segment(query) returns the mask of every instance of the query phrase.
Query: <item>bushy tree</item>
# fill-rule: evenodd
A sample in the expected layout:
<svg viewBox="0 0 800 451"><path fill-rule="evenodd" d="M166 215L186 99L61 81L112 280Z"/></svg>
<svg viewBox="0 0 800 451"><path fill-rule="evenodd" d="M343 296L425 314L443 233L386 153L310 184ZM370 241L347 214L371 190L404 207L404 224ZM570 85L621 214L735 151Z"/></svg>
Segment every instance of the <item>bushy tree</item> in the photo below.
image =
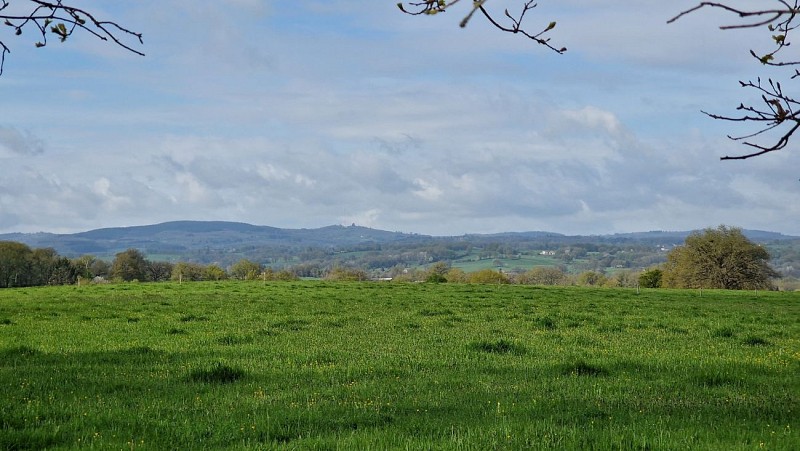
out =
<svg viewBox="0 0 800 451"><path fill-rule="evenodd" d="M204 279L207 280L215 280L213 281L226 280L228 277L228 275L224 269L217 265L212 264L204 268Z"/></svg>
<svg viewBox="0 0 800 451"><path fill-rule="evenodd" d="M451 266L445 262L437 262L432 265L427 269L425 277L425 281L431 283L439 283L448 282L446 275Z"/></svg>
<svg viewBox="0 0 800 451"><path fill-rule="evenodd" d="M607 277L603 274L599 272L593 271L586 271L578 275L577 282L578 285L587 286L601 286L607 283Z"/></svg>
<svg viewBox="0 0 800 451"><path fill-rule="evenodd" d="M76 283L78 275L78 270L72 263L68 257L56 256L51 267L51 270L48 279L46 283L50 285L67 285Z"/></svg>
<svg viewBox="0 0 800 451"><path fill-rule="evenodd" d="M116 254L111 266L111 277L124 281L131 281L135 280L142 281L146 281L147 273L148 263L141 251L132 248Z"/></svg>
<svg viewBox="0 0 800 451"><path fill-rule="evenodd" d="M90 269L93 277L97 277L108 278L111 276L111 264L104 260L100 259L96 259L91 265Z"/></svg>
<svg viewBox="0 0 800 451"><path fill-rule="evenodd" d="M663 271L657 268L653 268L645 271L641 273L638 279L639 286L643 288L660 288L662 285Z"/></svg>
<svg viewBox="0 0 800 451"><path fill-rule="evenodd" d="M32 251L29 257L31 262L29 275L32 280L32 285L47 285L52 283L51 279L59 258L57 252L52 248L37 248Z"/></svg>
<svg viewBox="0 0 800 451"><path fill-rule="evenodd" d="M232 265L229 272L230 276L235 279L244 280L254 280L258 278L262 271L261 265L250 260L246 259L242 259Z"/></svg>
<svg viewBox="0 0 800 451"><path fill-rule="evenodd" d="M753 243L743 235L741 229L720 226L715 229L710 228L700 232L695 232L686 238L684 245L674 249L668 254L663 275L663 283L664 287L681 288L755 289L771 288L771 278L779 276L768 264L770 257L768 251L763 247Z"/></svg>
<svg viewBox="0 0 800 451"><path fill-rule="evenodd" d="M205 269L202 265L195 263L179 262L174 265L171 274L171 280L176 281L202 281L205 277Z"/></svg>
<svg viewBox="0 0 800 451"><path fill-rule="evenodd" d="M22 243L7 241L2 241L0 244L0 288L25 286L29 285L28 277L30 266L29 256L32 251L28 246Z"/></svg>
<svg viewBox="0 0 800 451"><path fill-rule="evenodd" d="M146 280L154 282L160 282L170 280L174 265L170 262L160 261L150 262L149 260L147 267L147 273Z"/></svg>
<svg viewBox="0 0 800 451"><path fill-rule="evenodd" d="M537 266L517 276L515 280L517 283L529 285L542 285L549 286L566 284L567 278L566 273L558 267L546 266Z"/></svg>
<svg viewBox="0 0 800 451"><path fill-rule="evenodd" d="M628 270L616 271L611 277L610 277L605 281L605 286L613 288L627 288L636 287L638 283L638 278L633 271Z"/></svg>
<svg viewBox="0 0 800 451"><path fill-rule="evenodd" d="M448 283L465 283L467 280L467 274L460 268L450 268L445 275L445 277Z"/></svg>
<svg viewBox="0 0 800 451"><path fill-rule="evenodd" d="M83 255L79 257L72 260L72 264L75 268L79 276L84 279L91 279L95 276L92 271L92 266L97 259L94 255Z"/></svg>

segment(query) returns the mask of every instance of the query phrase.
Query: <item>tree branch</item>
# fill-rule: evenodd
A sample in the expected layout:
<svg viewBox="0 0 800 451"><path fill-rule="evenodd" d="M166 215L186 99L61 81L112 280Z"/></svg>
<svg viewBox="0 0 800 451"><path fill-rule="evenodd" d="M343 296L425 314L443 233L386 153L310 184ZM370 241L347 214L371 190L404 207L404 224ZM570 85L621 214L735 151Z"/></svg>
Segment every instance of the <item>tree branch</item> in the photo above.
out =
<svg viewBox="0 0 800 451"><path fill-rule="evenodd" d="M713 119L737 122L758 123L759 128L756 132L741 136L727 136L755 150L741 155L721 157L722 160L742 160L762 155L785 148L794 134L800 127L800 102L785 93L780 83L770 79L764 85L759 77L756 82L740 82L741 87L760 91L762 103L758 106L740 104L737 110L744 113L739 116L729 116L702 112ZM743 10L717 2L702 2L692 8L683 11L667 22L671 23L686 15L706 7L719 9L735 14L740 18L744 19L743 23L720 26L721 30L732 30L767 26L771 33L771 40L776 48L762 55L751 49L749 54L763 65L775 67L798 65L800 61L793 60L783 61L776 61L776 56L790 45L790 34L798 27L796 23L800 9L800 0L775 0L780 6L776 8L759 10ZM772 144L761 144L753 141L754 138L760 138L779 129L784 130ZM800 71L795 69L794 79L800 76Z"/></svg>
<svg viewBox="0 0 800 451"><path fill-rule="evenodd" d="M48 35L56 35L62 43L77 30L81 30L103 41L111 41L125 50L144 57L144 53L123 41L123 35L135 38L143 46L143 38L141 33L135 32L112 21L103 21L99 20L86 10L66 4L61 0L50 1L28 0L32 5L30 12L26 14L8 14L4 12L9 6L9 0L0 0L0 19L4 20L5 25L12 28L17 36L21 35L26 27L31 26L35 28L41 36L41 40L35 43L35 47L40 48L46 46L48 41ZM2 75L6 54L10 52L10 48L0 39L0 45L2 52L0 59L0 75Z"/></svg>
<svg viewBox="0 0 800 451"><path fill-rule="evenodd" d="M504 26L493 16L485 6L488 0L473 0L469 13L460 21L460 27L464 28L478 11L495 27L502 31L514 34L520 34L560 54L567 51L566 47L557 48L551 44L549 38L543 38L544 34L555 28L557 22L551 22L541 31L537 33L531 33L524 29L522 23L527 12L533 9L537 6L534 0L526 0L523 5L523 9L517 18L512 17L507 8L503 13L511 22L511 26ZM417 2L407 2L408 8L402 2L397 4L398 8L403 12L410 15L433 15L445 12L461 0L452 0L448 2L444 0L422 0Z"/></svg>

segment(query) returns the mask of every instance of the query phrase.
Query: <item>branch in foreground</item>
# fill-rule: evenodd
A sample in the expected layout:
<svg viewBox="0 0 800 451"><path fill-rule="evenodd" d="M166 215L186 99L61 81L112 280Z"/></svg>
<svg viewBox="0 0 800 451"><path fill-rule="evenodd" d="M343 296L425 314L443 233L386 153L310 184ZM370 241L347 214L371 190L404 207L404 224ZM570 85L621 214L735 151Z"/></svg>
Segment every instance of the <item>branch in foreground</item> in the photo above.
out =
<svg viewBox="0 0 800 451"><path fill-rule="evenodd" d="M742 136L727 136L732 139L755 150L741 155L721 157L722 160L742 160L762 155L785 148L794 134L800 127L800 102L785 93L780 83L769 79L767 84L763 84L760 78L755 82L740 82L741 87L758 90L763 103L756 106L740 104L737 110L744 113L740 116L727 116L702 112L713 119L737 122L758 123L759 128L756 132ZM706 7L720 9L738 16L742 23L720 26L721 30L759 28L766 25L771 33L771 41L775 46L773 50L762 55L751 49L750 55L764 65L776 67L799 65L800 61L776 61L777 54L790 45L790 34L799 26L795 23L800 13L800 0L776 0L778 7L759 10L744 10L717 2L702 2L692 8L683 11L667 22L671 23L686 15ZM777 139L771 144L755 143L754 138L762 138L769 133L782 130ZM796 70L791 79L800 77L800 71Z"/></svg>
<svg viewBox="0 0 800 451"><path fill-rule="evenodd" d="M800 127L800 102L784 93L781 84L770 79L765 85L760 78L756 82L740 82L741 87L755 89L761 93L762 104L758 106L748 106L741 104L736 109L744 113L740 116L727 116L702 112L714 119L735 122L754 122L760 124L760 129L754 133L742 136L728 136L731 140L739 141L756 150L753 152L736 156L726 156L720 159L725 160L741 160L758 156L785 148L794 134ZM769 145L758 144L751 139L759 137L782 127L787 127L773 144Z"/></svg>
<svg viewBox="0 0 800 451"><path fill-rule="evenodd" d="M101 21L85 10L77 7L64 4L63 0L48 1L34 0L29 0L32 4L32 10L26 14L15 14L5 13L9 5L9 0L0 0L0 19L4 19L4 25L13 29L16 36L22 35L23 31L27 27L33 27L41 36L41 40L35 43L36 48L46 47L48 40L48 35L55 35L62 43L77 30L83 31L103 41L111 41L120 47L132 53L143 56L145 54L123 41L125 35L134 38L143 46L143 38L141 33L135 32L112 21ZM2 75L6 54L10 54L10 48L0 39L0 75Z"/></svg>
<svg viewBox="0 0 800 451"><path fill-rule="evenodd" d="M771 33L771 42L777 47L773 50L762 55L750 49L751 55L765 65L777 66L798 65L800 61L775 61L777 53L790 45L789 35L797 28L795 22L800 12L800 0L794 0L791 4L786 0L775 0L780 6L776 8L757 10L744 10L732 7L723 3L711 2L701 2L697 6L683 11L666 22L671 24L684 16L699 10L705 7L721 9L734 14L743 19L742 23L720 26L720 30L759 28L766 25Z"/></svg>
<svg viewBox="0 0 800 451"><path fill-rule="evenodd" d="M507 26L502 25L485 6L488 0L474 0L470 12L461 20L460 27L464 28L478 11L495 27L502 31L514 34L520 34L560 54L567 51L566 47L557 48L550 43L550 39L543 36L556 27L556 21L551 22L543 29L537 33L528 31L522 26L526 13L535 8L537 4L532 0L525 1L521 13L516 17L512 16L506 8L503 14L512 22ZM410 15L433 15L445 12L461 0L452 0L448 2L444 0L424 0L417 2L408 2L409 9L402 2L397 4L398 8L403 12Z"/></svg>

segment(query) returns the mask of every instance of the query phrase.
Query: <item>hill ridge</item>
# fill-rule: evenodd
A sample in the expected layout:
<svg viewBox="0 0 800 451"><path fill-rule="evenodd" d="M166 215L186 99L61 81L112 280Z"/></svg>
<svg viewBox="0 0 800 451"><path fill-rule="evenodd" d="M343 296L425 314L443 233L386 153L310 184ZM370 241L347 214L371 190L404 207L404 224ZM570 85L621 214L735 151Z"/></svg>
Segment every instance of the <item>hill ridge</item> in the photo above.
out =
<svg viewBox="0 0 800 451"><path fill-rule="evenodd" d="M179 220L148 225L102 228L69 234L56 234L43 232L0 234L0 241L18 241L37 248L48 247L54 248L59 254L71 257L87 254L110 256L129 248L137 248L148 254L181 256L206 250L256 249L260 247L279 248L299 252L307 248L325 248L329 249L411 244L442 243L465 241L480 244L501 242L510 244L535 241L545 243L593 242L604 243L618 243L622 242L673 245L680 244L692 231L655 231L611 234L605 235L565 235L560 233L543 231L507 232L488 234L468 234L457 236L434 236L415 233L393 232L356 225L332 225L315 228L290 229L230 221L209 221ZM775 232L744 230L745 235L756 242L799 239L794 237Z"/></svg>

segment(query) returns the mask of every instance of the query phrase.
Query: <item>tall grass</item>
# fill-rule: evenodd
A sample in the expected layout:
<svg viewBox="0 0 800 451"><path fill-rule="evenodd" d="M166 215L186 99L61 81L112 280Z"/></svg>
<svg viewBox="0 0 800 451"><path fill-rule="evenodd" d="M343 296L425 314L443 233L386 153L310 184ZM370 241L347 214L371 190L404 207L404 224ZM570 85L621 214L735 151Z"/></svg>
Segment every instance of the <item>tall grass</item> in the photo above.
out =
<svg viewBox="0 0 800 451"><path fill-rule="evenodd" d="M134 448L439 449L795 449L800 440L800 296L789 293L641 291L467 285L300 282L274 283L209 282L205 283L34 288L0 292L0 449L92 447L104 449Z"/></svg>

